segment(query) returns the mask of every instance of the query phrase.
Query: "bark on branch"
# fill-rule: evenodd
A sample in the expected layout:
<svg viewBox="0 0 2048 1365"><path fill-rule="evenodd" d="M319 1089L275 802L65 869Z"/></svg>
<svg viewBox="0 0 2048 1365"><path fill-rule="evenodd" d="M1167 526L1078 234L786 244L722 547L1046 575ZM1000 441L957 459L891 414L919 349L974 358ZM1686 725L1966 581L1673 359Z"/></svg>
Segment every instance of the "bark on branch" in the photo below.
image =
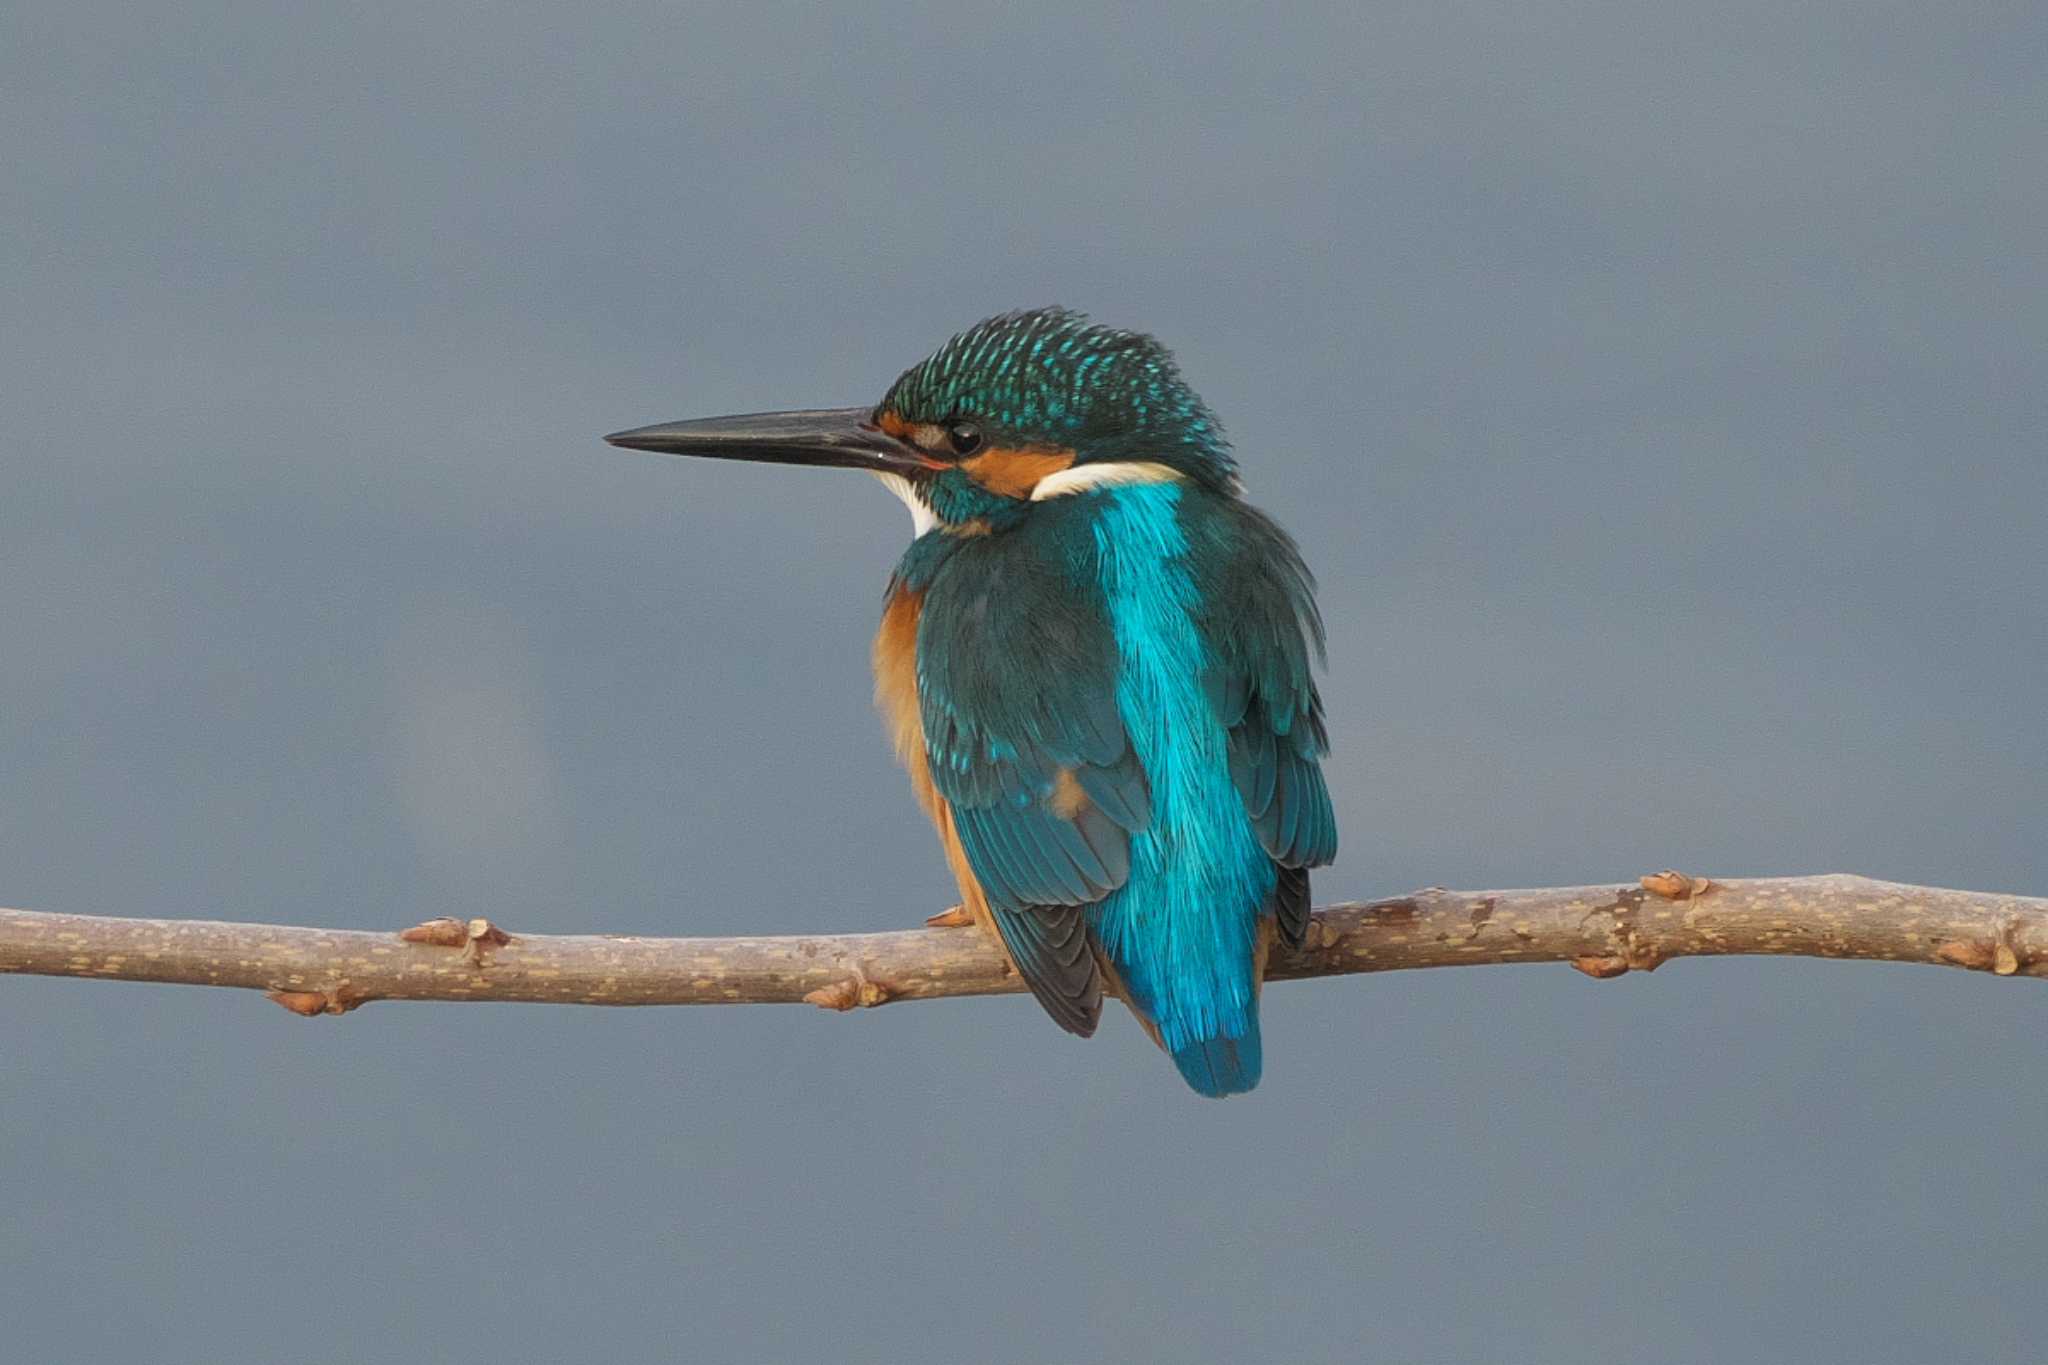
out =
<svg viewBox="0 0 2048 1365"><path fill-rule="evenodd" d="M395 933L204 921L113 918L0 909L0 972L254 988L299 1014L341 1013L379 998L633 1005L801 1002L845 1009L899 1000L1008 993L1022 988L981 932L941 927L857 935L689 938L509 934L486 920L440 920ZM1274 954L1269 980L1417 968L1519 962L1566 962L1594 978L1652 969L1673 956L1768 954L1919 962L2013 975L2048 976L2048 899L1910 886L1845 875L1712 881L1663 872L1634 884L1472 892L1431 889L1384 901L1333 904L1317 910L1303 951Z"/></svg>

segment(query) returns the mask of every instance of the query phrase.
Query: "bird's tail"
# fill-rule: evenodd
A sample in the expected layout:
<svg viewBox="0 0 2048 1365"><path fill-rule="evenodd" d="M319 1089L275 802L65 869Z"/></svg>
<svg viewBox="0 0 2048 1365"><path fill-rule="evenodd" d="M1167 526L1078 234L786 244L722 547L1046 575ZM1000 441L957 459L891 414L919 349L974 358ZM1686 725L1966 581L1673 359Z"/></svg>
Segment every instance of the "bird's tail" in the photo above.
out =
<svg viewBox="0 0 2048 1365"><path fill-rule="evenodd" d="M1253 1012L1241 1037L1196 1040L1172 1051L1171 1055L1185 1080L1197 1092L1208 1097L1222 1097L1251 1090L1259 1083L1262 1069L1262 1042L1257 1014Z"/></svg>

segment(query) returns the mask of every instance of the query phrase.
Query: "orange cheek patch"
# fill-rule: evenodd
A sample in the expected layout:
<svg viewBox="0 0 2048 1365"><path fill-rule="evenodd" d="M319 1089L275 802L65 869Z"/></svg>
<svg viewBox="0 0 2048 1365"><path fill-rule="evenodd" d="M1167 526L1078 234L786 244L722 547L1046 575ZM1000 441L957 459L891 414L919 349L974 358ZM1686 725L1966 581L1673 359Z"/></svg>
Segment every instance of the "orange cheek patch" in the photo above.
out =
<svg viewBox="0 0 2048 1365"><path fill-rule="evenodd" d="M894 410L884 410L876 415L876 425L886 433L899 439L907 439L913 426Z"/></svg>
<svg viewBox="0 0 2048 1365"><path fill-rule="evenodd" d="M1018 499L1028 499L1039 480L1072 466L1075 457L1072 450L1037 448L1011 448L995 447L962 461L960 467L983 488L1000 495Z"/></svg>

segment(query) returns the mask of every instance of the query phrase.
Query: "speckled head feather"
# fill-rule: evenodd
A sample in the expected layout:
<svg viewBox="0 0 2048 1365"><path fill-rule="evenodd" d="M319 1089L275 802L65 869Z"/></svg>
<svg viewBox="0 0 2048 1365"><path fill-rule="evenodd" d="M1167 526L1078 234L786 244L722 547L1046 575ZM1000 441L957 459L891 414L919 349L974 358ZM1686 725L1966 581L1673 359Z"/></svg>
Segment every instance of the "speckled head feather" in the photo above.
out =
<svg viewBox="0 0 2048 1365"><path fill-rule="evenodd" d="M1181 377L1171 353L1149 335L1094 325L1079 313L1056 307L1003 313L962 332L898 379L880 405L913 423L975 422L1006 444L1072 448L1077 463L1148 461L1164 464L1218 490L1234 486L1236 465L1217 419Z"/></svg>

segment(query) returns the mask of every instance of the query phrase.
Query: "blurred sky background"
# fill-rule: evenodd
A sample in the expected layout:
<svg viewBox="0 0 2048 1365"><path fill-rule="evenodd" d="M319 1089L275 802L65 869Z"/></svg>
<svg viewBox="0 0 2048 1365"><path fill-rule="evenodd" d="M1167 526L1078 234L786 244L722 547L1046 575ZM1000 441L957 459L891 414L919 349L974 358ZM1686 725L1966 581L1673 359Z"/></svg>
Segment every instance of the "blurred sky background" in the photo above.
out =
<svg viewBox="0 0 2048 1365"><path fill-rule="evenodd" d="M486 913L515 931L709 934L903 927L950 903L948 874L871 711L866 647L908 519L860 476L688 463L604 448L600 432L693 414L865 402L950 333L996 310L1058 301L1164 338L1235 437L1253 498L1292 528L1322 581L1342 853L1317 898L1625 879L1666 865L1717 876L1829 872L2046 893L2048 22L2040 5L1502 3L1291 6L233 4L11 0L0 35L0 905L380 928ZM1016 996L839 1015L780 1007L629 1011L390 1004L308 1023L246 992L0 978L0 1336L20 1362L688 1359L1926 1362L2039 1358L2048 1001L2040 987L1921 967L1730 959L1596 984L1560 966L1440 971L1278 986L1267 996L1267 1081L1246 1100L1198 1101L1120 1011L1084 1046Z"/></svg>

